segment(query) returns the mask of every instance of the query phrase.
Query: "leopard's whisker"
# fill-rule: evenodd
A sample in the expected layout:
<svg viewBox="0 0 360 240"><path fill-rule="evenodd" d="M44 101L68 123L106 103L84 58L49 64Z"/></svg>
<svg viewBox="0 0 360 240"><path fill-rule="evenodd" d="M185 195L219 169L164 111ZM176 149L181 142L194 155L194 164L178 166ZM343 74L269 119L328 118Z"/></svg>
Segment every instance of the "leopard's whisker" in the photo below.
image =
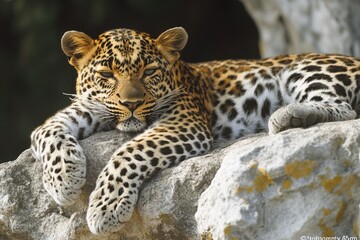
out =
<svg viewBox="0 0 360 240"><path fill-rule="evenodd" d="M107 109L106 105L102 103L99 101L80 96L74 94L64 93L63 92L64 95L69 96L70 96L70 100L74 102L74 101L78 101L82 103L84 105L103 121L112 123L112 121L115 121L116 115Z"/></svg>

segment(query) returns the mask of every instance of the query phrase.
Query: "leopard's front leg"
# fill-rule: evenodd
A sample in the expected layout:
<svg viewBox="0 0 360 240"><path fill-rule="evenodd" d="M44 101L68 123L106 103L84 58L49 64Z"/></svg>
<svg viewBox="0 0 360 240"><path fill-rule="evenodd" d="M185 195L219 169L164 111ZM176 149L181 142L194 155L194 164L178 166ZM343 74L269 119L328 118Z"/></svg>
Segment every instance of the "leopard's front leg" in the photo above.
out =
<svg viewBox="0 0 360 240"><path fill-rule="evenodd" d="M160 124L140 135L116 151L107 165L100 174L96 184L96 189L91 193L87 215L87 221L90 229L94 234L98 234L112 232L119 230L124 222L128 221L131 217L138 198L140 186L146 178L152 175L155 171L166 168L190 157L204 153L210 150L212 142L212 138L206 125L196 123L192 123L187 127L181 126L167 122L167 124ZM173 126L177 126L175 131Z"/></svg>
<svg viewBox="0 0 360 240"><path fill-rule="evenodd" d="M43 183L45 188L57 203L61 205L68 205L74 202L78 197L85 182L86 172L86 163L82 148L79 144L78 140L88 136L100 128L106 123L101 123L99 117L92 111L82 103L76 101L68 107L52 116L42 125L33 131L31 135L31 147L34 157L42 162L43 170Z"/></svg>

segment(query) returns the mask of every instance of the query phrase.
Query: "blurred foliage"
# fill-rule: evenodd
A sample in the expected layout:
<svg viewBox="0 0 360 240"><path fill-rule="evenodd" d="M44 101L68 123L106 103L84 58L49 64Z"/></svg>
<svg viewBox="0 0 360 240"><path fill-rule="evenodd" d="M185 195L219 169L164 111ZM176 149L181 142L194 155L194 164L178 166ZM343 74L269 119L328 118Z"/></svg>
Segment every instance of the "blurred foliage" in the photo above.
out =
<svg viewBox="0 0 360 240"><path fill-rule="evenodd" d="M1 31L0 46L0 66L1 70L0 93L0 123L3 129L0 139L0 144L2 151L0 162L12 160L30 145L29 135L34 128L43 123L45 119L70 103L67 97L61 93L74 93L76 72L68 63L60 47L60 40L63 33L68 30L77 30L85 32L94 37L107 30L120 27L131 28L150 33L155 37L163 31L174 26L184 26L190 35L188 45L182 54L183 59L191 62L215 59L238 58L253 58L258 57L257 42L257 32L255 26L238 0L231 0L108 0L104 1L92 0L55 0L51 1L41 0L0 0L0 27Z"/></svg>

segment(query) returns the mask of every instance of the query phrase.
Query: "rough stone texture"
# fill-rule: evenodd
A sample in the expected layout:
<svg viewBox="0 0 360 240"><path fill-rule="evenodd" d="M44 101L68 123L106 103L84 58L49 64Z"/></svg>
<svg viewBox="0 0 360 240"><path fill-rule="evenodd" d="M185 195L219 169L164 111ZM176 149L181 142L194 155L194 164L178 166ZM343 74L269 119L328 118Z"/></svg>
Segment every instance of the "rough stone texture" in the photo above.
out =
<svg viewBox="0 0 360 240"><path fill-rule="evenodd" d="M239 0L243 3L257 25L260 37L260 50L262 57L267 57L281 54L294 53L314 52L331 53L340 53L360 57L360 18L360 1L348 0L249 0Z"/></svg>
<svg viewBox="0 0 360 240"><path fill-rule="evenodd" d="M322 124L308 129L292 129L271 137L266 134L257 134L221 147L209 154L184 161L179 165L161 172L144 184L141 192L137 208L130 222L125 225L124 231L104 237L92 235L89 231L85 219L85 214L89 194L93 188L98 174L116 148L132 137L115 131L96 134L81 142L88 160L87 184L78 202L69 207L58 207L42 187L40 163L32 158L29 149L22 153L17 160L0 165L0 240L21 239L84 239L88 240L99 239L167 239L234 239L297 239L301 236L357 235L359 227L357 220L360 198L359 192L360 120Z"/></svg>
<svg viewBox="0 0 360 240"><path fill-rule="evenodd" d="M224 156L222 164L210 186L200 197L196 217L199 232L207 239L266 239L302 239L301 236L353 236L359 234L359 224L356 218L359 211L360 193L359 177L360 137L360 120L353 121L321 124L305 130L289 130L276 135L253 139L250 143L246 141L240 141L231 146L231 150Z"/></svg>
<svg viewBox="0 0 360 240"><path fill-rule="evenodd" d="M149 181L145 183L141 192L137 209L131 220L124 228L124 232L105 236L94 236L88 229L85 218L89 194L95 185L96 178L116 148L133 137L114 131L96 134L80 142L88 161L87 183L79 200L74 205L67 207L59 207L51 198L43 188L41 177L42 170L41 163L32 158L30 150L26 150L15 161L6 163L0 165L0 240L32 239L37 240L62 239L84 239L88 240L99 239L117 240L122 239L196 239L196 223L194 217L197 207L197 201L201 193L209 186L211 181L220 165L223 153L222 151L217 151L213 154L191 159L182 163L178 166L162 171Z"/></svg>

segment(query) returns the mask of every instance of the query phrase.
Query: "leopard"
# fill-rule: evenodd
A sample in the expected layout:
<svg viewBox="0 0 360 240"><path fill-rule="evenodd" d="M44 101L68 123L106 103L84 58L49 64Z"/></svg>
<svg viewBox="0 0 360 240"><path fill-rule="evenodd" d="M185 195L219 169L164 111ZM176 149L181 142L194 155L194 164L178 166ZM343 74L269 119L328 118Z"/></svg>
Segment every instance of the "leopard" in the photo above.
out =
<svg viewBox="0 0 360 240"><path fill-rule="evenodd" d="M71 104L49 118L31 133L31 147L34 157L42 162L42 179L44 187L58 205L64 206L72 204L78 199L86 180L86 159L79 141L97 132L112 130L137 133L135 137L117 149L103 168L89 197L86 219L90 231L94 234L106 234L119 231L131 218L137 203L142 184L160 170L176 165L189 158L209 153L215 142L238 139L248 134L266 131L272 136L296 128L308 128L320 123L355 119L359 115L360 87L360 60L354 57L337 54L309 53L284 55L252 60L228 60L188 63L180 59L180 54L189 40L185 28L175 26L154 37L147 33L124 28L106 31L94 39L80 31L68 31L61 37L61 46L70 64L77 70L76 89Z"/></svg>

